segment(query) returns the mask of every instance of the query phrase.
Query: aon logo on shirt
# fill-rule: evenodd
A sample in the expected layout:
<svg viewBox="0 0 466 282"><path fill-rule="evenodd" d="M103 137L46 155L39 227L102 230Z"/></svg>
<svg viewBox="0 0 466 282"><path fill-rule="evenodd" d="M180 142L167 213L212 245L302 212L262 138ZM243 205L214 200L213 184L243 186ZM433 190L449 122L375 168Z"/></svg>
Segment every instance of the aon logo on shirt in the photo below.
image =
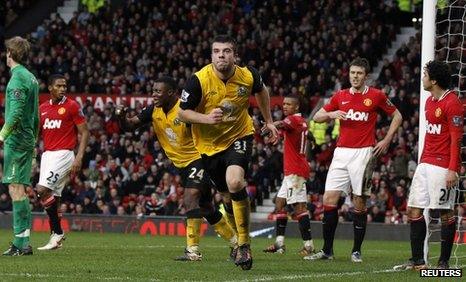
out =
<svg viewBox="0 0 466 282"><path fill-rule="evenodd" d="M353 109L350 109L347 113L346 118L350 120L359 121L367 121L369 117L369 113L356 111L353 111Z"/></svg>
<svg viewBox="0 0 466 282"><path fill-rule="evenodd" d="M59 129L61 126L62 120L50 120L47 118L44 122L43 129Z"/></svg>
<svg viewBox="0 0 466 282"><path fill-rule="evenodd" d="M440 124L435 124L427 123L426 126L426 132L430 134L439 134L441 133L441 129L442 125Z"/></svg>

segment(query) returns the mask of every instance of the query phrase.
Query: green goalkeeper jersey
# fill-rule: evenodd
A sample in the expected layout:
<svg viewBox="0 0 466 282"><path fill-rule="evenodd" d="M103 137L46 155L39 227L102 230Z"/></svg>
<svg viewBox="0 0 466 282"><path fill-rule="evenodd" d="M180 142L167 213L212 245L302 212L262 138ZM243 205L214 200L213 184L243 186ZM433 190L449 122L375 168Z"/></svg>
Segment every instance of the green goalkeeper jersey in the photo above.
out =
<svg viewBox="0 0 466 282"><path fill-rule="evenodd" d="M35 145L38 134L39 118L38 113L39 95L39 85L37 80L33 74L22 65L17 65L11 69L11 77L7 86L5 98L5 123L0 133L0 140L3 140L7 147L25 150L33 149Z"/></svg>

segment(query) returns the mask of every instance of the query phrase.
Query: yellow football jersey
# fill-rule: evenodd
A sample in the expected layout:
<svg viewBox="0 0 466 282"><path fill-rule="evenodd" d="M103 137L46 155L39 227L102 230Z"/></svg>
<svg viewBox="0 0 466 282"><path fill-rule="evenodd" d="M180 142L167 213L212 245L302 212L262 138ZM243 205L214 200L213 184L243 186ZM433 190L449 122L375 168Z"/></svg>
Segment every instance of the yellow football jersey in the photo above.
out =
<svg viewBox="0 0 466 282"><path fill-rule="evenodd" d="M207 114L215 108L221 108L223 111L223 122L215 125L203 124L192 124L192 130L194 143L199 152L210 156L225 150L235 141L241 138L254 133L253 120L248 114L249 102L249 98L252 93L256 93L262 90L263 84L259 74L255 69L248 67L243 67L235 66L235 72L233 76L225 82L220 79L215 75L212 64L209 64L196 73L187 84L182 94L181 101L181 108L186 109L191 109L201 113Z"/></svg>
<svg viewBox="0 0 466 282"><path fill-rule="evenodd" d="M174 107L166 114L161 107L153 107L151 118L154 131L160 144L168 158L171 160L176 167L181 168L185 167L192 162L201 158L200 154L196 149L194 145L190 126L177 118L178 114L180 101L178 100Z"/></svg>

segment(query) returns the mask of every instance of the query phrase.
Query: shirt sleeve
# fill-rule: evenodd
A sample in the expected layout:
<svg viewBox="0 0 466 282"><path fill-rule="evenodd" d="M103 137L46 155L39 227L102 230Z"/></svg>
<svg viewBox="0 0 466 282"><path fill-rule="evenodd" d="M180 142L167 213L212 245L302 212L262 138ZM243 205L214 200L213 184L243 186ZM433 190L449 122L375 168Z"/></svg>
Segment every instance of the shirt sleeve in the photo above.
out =
<svg viewBox="0 0 466 282"><path fill-rule="evenodd" d="M76 125L82 124L82 123L86 122L86 120L81 108L77 102L74 102L72 107L72 111L71 111L73 123Z"/></svg>
<svg viewBox="0 0 466 282"><path fill-rule="evenodd" d="M5 123L0 132L0 140L6 140L16 126L21 120L24 115L25 108L26 104L27 94L27 90L26 83L18 76L14 76L11 84L14 85L10 91L7 91L7 99L9 99L9 105L10 111L6 113L5 119ZM36 123L36 121L33 122Z"/></svg>
<svg viewBox="0 0 466 282"><path fill-rule="evenodd" d="M293 118L287 117L283 120L283 130L288 131L294 130L297 126L296 127L296 122Z"/></svg>
<svg viewBox="0 0 466 282"><path fill-rule="evenodd" d="M383 111L388 115L390 116L396 111L396 107L382 91L380 91L379 94L381 97L381 101L379 104L379 108Z"/></svg>
<svg viewBox="0 0 466 282"><path fill-rule="evenodd" d="M200 82L197 76L193 75L186 83L185 87L182 91L180 101L180 108L184 110L188 109L193 110L198 106L201 100L202 96L202 90Z"/></svg>
<svg viewBox="0 0 466 282"><path fill-rule="evenodd" d="M152 114L154 110L154 106L152 103L152 105L145 107L137 116L141 124L146 124L151 122L152 120Z"/></svg>
<svg viewBox="0 0 466 282"><path fill-rule="evenodd" d="M447 108L447 120L449 127L449 132L451 140L450 147L450 161L448 169L453 171L460 172L461 164L461 146L463 134L463 128L464 110L463 106L457 97Z"/></svg>
<svg viewBox="0 0 466 282"><path fill-rule="evenodd" d="M251 66L247 66L248 69L251 73L253 77L253 79L252 94L253 94L261 92L264 86L262 78L258 70Z"/></svg>
<svg viewBox="0 0 466 282"><path fill-rule="evenodd" d="M327 112L335 111L339 109L339 92L336 92L330 99L328 103L322 107Z"/></svg>

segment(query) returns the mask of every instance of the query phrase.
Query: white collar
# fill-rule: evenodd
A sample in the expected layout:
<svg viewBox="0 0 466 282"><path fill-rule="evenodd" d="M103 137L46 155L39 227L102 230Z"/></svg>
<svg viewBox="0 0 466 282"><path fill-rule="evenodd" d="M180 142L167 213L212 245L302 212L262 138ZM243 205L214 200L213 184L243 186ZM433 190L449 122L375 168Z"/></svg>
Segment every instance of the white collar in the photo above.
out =
<svg viewBox="0 0 466 282"><path fill-rule="evenodd" d="M64 96L63 97L59 103L56 105L60 105L64 104L67 98L68 97ZM53 101L51 98L49 101L50 105L53 105Z"/></svg>
<svg viewBox="0 0 466 282"><path fill-rule="evenodd" d="M370 88L366 85L364 88L363 92L360 94L364 95L367 94L367 93L369 89ZM357 93L353 87L350 87L349 92L354 95L356 93Z"/></svg>
<svg viewBox="0 0 466 282"><path fill-rule="evenodd" d="M451 91L452 90L448 89L437 99L436 100L434 96L431 97L433 97L433 101L434 100L440 101L448 95Z"/></svg>

